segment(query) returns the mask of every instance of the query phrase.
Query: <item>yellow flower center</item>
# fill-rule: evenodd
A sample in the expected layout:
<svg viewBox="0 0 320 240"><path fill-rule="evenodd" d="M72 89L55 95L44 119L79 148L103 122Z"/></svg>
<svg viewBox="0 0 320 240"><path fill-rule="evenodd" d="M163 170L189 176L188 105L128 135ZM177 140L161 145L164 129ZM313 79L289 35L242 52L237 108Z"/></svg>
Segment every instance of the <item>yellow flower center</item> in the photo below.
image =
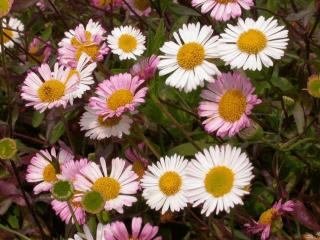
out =
<svg viewBox="0 0 320 240"><path fill-rule="evenodd" d="M102 7L108 6L113 4L114 2L114 0L99 0L99 6Z"/></svg>
<svg viewBox="0 0 320 240"><path fill-rule="evenodd" d="M190 70L203 63L203 62L205 58L205 52L204 47L200 44L195 42L191 42L183 45L180 48L177 55L177 59L179 66L183 68L183 69Z"/></svg>
<svg viewBox="0 0 320 240"><path fill-rule="evenodd" d="M238 48L243 52L250 54L256 54L263 50L267 45L267 39L264 33L258 30L252 29L242 33L239 38L237 42Z"/></svg>
<svg viewBox="0 0 320 240"><path fill-rule="evenodd" d="M44 181L49 182L53 182L57 180L56 173L54 166L52 164L48 164L43 170L43 173L42 173Z"/></svg>
<svg viewBox="0 0 320 240"><path fill-rule="evenodd" d="M44 82L40 88L38 90L38 95L41 101L44 102L48 102L50 103L59 100L64 95L65 89L65 85L61 82L57 80L49 80L45 82Z"/></svg>
<svg viewBox="0 0 320 240"><path fill-rule="evenodd" d="M224 4L232 3L238 1L236 0L215 0L217 3Z"/></svg>
<svg viewBox="0 0 320 240"><path fill-rule="evenodd" d="M159 187L160 189L165 195L170 196L174 195L175 194L180 190L182 183L182 182L181 178L179 174L173 171L168 171L161 176L159 182Z"/></svg>
<svg viewBox="0 0 320 240"><path fill-rule="evenodd" d="M11 5L9 1L10 0L0 0L0 17L2 17L8 14L9 10L10 12Z"/></svg>
<svg viewBox="0 0 320 240"><path fill-rule="evenodd" d="M113 178L107 177L103 177L98 179L93 183L92 190L100 193L106 202L107 201L117 198L119 194L120 190L121 187L119 182Z"/></svg>
<svg viewBox="0 0 320 240"><path fill-rule="evenodd" d="M125 106L127 104L131 103L133 100L133 95L130 90L124 89L118 89L120 90L116 90L107 100L107 104L110 109L114 111L121 107Z"/></svg>
<svg viewBox="0 0 320 240"><path fill-rule="evenodd" d="M119 48L123 50L126 54L127 53L134 51L136 48L138 43L136 38L131 35L127 34L122 34L120 38L118 40L118 44Z"/></svg>
<svg viewBox="0 0 320 240"><path fill-rule="evenodd" d="M87 31L85 33L85 37L86 41L85 42L81 42L75 37L74 36L71 40L71 44L75 47L77 48L75 55L76 59L79 60L83 52L84 53L85 53L92 58L93 61L95 61L97 57L99 51L99 47L97 44L93 43L91 38L91 33Z"/></svg>
<svg viewBox="0 0 320 240"><path fill-rule="evenodd" d="M149 6L150 8L150 4L149 0L134 0L134 7L139 10L142 11L146 10Z"/></svg>
<svg viewBox="0 0 320 240"><path fill-rule="evenodd" d="M132 168L135 173L139 176L139 180L140 179L143 177L145 170L143 163L140 161L134 161L132 165Z"/></svg>
<svg viewBox="0 0 320 240"><path fill-rule="evenodd" d="M234 174L231 169L228 168L223 166L219 166L211 169L207 174L204 181L206 190L210 193L215 197L221 197L230 192L233 186L234 178Z"/></svg>
<svg viewBox="0 0 320 240"><path fill-rule="evenodd" d="M272 223L273 218L277 211L275 209L271 208L262 213L258 221L259 223L267 225Z"/></svg>
<svg viewBox="0 0 320 240"><path fill-rule="evenodd" d="M243 93L239 90L229 90L224 94L220 100L219 104L218 109L220 115L225 121L232 122L232 123L238 121L245 112L247 103L246 102L246 98Z"/></svg>
<svg viewBox="0 0 320 240"><path fill-rule="evenodd" d="M116 125L120 122L121 118L122 117L118 117L108 118L104 120L103 121L103 116L99 116L98 119L98 121L100 125L108 128L109 127L115 126Z"/></svg>
<svg viewBox="0 0 320 240"><path fill-rule="evenodd" d="M3 33L3 42L4 44L8 42L12 39L13 35L13 31L5 28L3 30L4 35Z"/></svg>

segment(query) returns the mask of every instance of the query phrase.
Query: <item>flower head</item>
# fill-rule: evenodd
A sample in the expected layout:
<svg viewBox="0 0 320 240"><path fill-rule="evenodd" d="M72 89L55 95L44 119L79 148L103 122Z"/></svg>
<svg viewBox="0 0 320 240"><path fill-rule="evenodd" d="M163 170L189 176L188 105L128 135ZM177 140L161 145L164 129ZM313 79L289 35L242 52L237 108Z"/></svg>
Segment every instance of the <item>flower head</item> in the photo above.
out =
<svg viewBox="0 0 320 240"><path fill-rule="evenodd" d="M140 217L134 217L132 220L131 229L131 233L129 233L124 223L119 221L114 222L110 224L106 225L105 232L105 240L128 240L130 239L135 240L133 239L142 240L160 240L163 238L159 237L156 237L159 228L155 227L148 223L143 226L142 225L142 218Z"/></svg>
<svg viewBox="0 0 320 240"><path fill-rule="evenodd" d="M214 19L218 21L227 21L231 19L229 18L236 18L242 15L242 8L248 10L254 5L254 1L252 0L192 0L192 6L196 7L200 7L201 5L201 12L205 14L211 11L210 16Z"/></svg>
<svg viewBox="0 0 320 240"><path fill-rule="evenodd" d="M61 64L75 68L80 58L83 53L87 54L91 59L92 62L98 62L102 61L104 57L109 51L109 49L104 41L106 39L104 35L106 32L99 22L94 22L91 18L85 28L82 24L77 26L73 31L73 29L65 33L65 38L59 43L59 47L58 51L59 55L58 59Z"/></svg>
<svg viewBox="0 0 320 240"><path fill-rule="evenodd" d="M27 76L22 87L21 97L29 103L25 104L28 106L34 106L35 109L43 113L46 109L50 109L62 106L65 108L69 101L72 103L73 98L69 96L75 89L78 78L75 74L70 78L68 78L71 69L60 66L56 63L54 67L54 71L52 73L48 64L43 64L38 68L38 72L40 77L34 72L30 72Z"/></svg>
<svg viewBox="0 0 320 240"><path fill-rule="evenodd" d="M229 212L231 208L238 204L243 204L242 197L249 193L246 189L253 177L254 177L252 171L253 168L246 154L239 148L226 145L221 147L217 146L206 149L202 152L198 152L195 156L195 159L191 161L188 167L188 176L186 182L188 198L190 202L192 202L194 207L203 204L201 214L205 213L208 217L214 210L217 214L222 211Z"/></svg>
<svg viewBox="0 0 320 240"><path fill-rule="evenodd" d="M104 119L102 115L97 115L90 107L86 107L86 112L82 116L80 120L81 131L86 131L85 136L91 139L101 140L106 138L115 137L122 138L123 135L129 135L131 126L133 122L131 118L126 115L122 115L118 117L116 116L109 118Z"/></svg>
<svg viewBox="0 0 320 240"><path fill-rule="evenodd" d="M281 216L286 213L294 211L294 202L292 201L288 201L282 204L282 200L277 201L272 207L261 214L259 219L258 222L254 221L251 223L245 224L249 233L256 234L261 233L261 240L265 240L269 238L272 228L276 222L277 220L281 220Z"/></svg>
<svg viewBox="0 0 320 240"><path fill-rule="evenodd" d="M74 156L70 152L65 150L61 148L57 154L55 148L52 148L50 152L47 150L42 150L35 155L32 159L27 169L27 173L26 178L27 182L37 183L33 190L35 194L39 194L41 192L49 191L51 188L54 182L56 182L58 178L58 173L53 161L55 160L61 164L61 163L70 161L74 159Z"/></svg>
<svg viewBox="0 0 320 240"><path fill-rule="evenodd" d="M307 89L309 94L314 97L319 98L320 98L320 74L316 74L311 76L310 76L308 80Z"/></svg>
<svg viewBox="0 0 320 240"><path fill-rule="evenodd" d="M28 50L29 54L33 56L35 58L40 62L43 63L47 62L51 54L51 45L49 41L45 42L44 42L38 37L34 37L32 41L29 45ZM30 58L31 61L34 61L32 60L34 59Z"/></svg>
<svg viewBox="0 0 320 240"><path fill-rule="evenodd" d="M262 16L260 16L257 21L250 18L243 19L239 19L237 26L230 25L226 28L224 33L221 34L220 44L218 48L220 54L220 58L233 68L242 68L245 70L249 69L254 71L256 70L261 71L263 66L268 67L273 66L272 58L278 60L282 58L288 43L288 30L283 30L285 26L278 26L278 21L272 18L266 19Z"/></svg>
<svg viewBox="0 0 320 240"><path fill-rule="evenodd" d="M157 70L157 67L160 60L158 56L154 55L150 56L152 57L142 59L137 63L130 69L130 73L134 76L139 76L140 79L149 80L153 78Z"/></svg>
<svg viewBox="0 0 320 240"><path fill-rule="evenodd" d="M13 0L3 0L1 1L0 10L0 18L4 17L5 16L10 12L12 4L13 4Z"/></svg>
<svg viewBox="0 0 320 240"><path fill-rule="evenodd" d="M140 180L143 176L148 165L148 160L141 155L144 151L145 147L144 143L139 143L137 149L133 148L127 148L125 151L125 156L128 161L132 163L132 167L134 172L139 176L139 178ZM138 149L139 151L136 150Z"/></svg>
<svg viewBox="0 0 320 240"><path fill-rule="evenodd" d="M147 88L145 87L138 89L143 84L144 80L137 77L132 77L130 74L126 73L112 76L108 79L100 83L96 91L97 97L91 97L89 102L89 106L95 111L97 115L103 116L103 119L121 116L124 112L133 111L137 108L140 104L145 102L144 98L147 92Z"/></svg>
<svg viewBox="0 0 320 240"><path fill-rule="evenodd" d="M165 42L163 46L160 50L165 54L160 56L160 60L158 67L160 71L159 75L164 75L171 74L166 80L167 85L189 92L196 89L199 86L203 86L205 81L213 81L213 75L220 74L220 73L216 65L208 61L208 59L212 59L218 56L217 48L218 44L218 36L213 36L213 30L211 26L201 26L200 23L185 25L173 34L176 42L171 41L169 42Z"/></svg>
<svg viewBox="0 0 320 240"><path fill-rule="evenodd" d="M207 132L211 133L216 132L216 135L221 136L233 136L242 129L251 125L251 121L248 117L255 105L261 103L261 101L254 93L255 88L252 85L249 79L236 72L234 73L224 73L219 76L215 82L211 83L202 91L201 96L202 100L199 107L199 116L207 118L203 123Z"/></svg>
<svg viewBox="0 0 320 240"><path fill-rule="evenodd" d="M146 39L139 29L137 29L131 26L119 26L121 27L114 28L111 33L107 38L108 43L110 48L113 53L119 55L120 60L132 59L136 59L137 57L142 55L146 48L145 47L145 43Z"/></svg>
<svg viewBox="0 0 320 240"><path fill-rule="evenodd" d="M85 168L81 169L81 173L77 175L75 185L75 189L80 193L76 195L79 201L84 194L84 193L90 191L94 191L99 192L102 196L105 202L104 208L108 211L114 209L120 213L123 213L123 206L132 206L132 204L138 200L134 195L137 192L139 185L137 180L138 176L132 171L132 166L125 166L126 162L120 158L116 158L112 160L110 173L107 172L107 166L104 158L100 158L100 166L93 162L90 162Z"/></svg>
<svg viewBox="0 0 320 240"><path fill-rule="evenodd" d="M19 20L15 18L12 17L8 20L5 18L2 19L2 22L1 22L4 34L3 37L3 46L7 48L13 48L15 44L16 43L20 43L20 39L22 35L21 32L24 31L24 27L23 23ZM0 46L0 54L2 51L2 43ZM0 40L1 42L1 38Z"/></svg>
<svg viewBox="0 0 320 240"><path fill-rule="evenodd" d="M147 200L147 204L153 209L158 210L162 209L161 212L163 214L169 210L172 212L178 212L187 206L186 183L186 172L188 161L182 157L177 155L170 157L160 158L160 161L148 167L148 171L146 172L141 180L141 185L143 189L143 197Z"/></svg>
<svg viewBox="0 0 320 240"><path fill-rule="evenodd" d="M78 233L74 235L74 238L70 238L67 240L101 240L105 240L104 234L105 228L106 226L100 223L99 223L97 227L96 234L96 238L94 238L94 237L90 230L88 226L86 225L83 226L83 233Z"/></svg>

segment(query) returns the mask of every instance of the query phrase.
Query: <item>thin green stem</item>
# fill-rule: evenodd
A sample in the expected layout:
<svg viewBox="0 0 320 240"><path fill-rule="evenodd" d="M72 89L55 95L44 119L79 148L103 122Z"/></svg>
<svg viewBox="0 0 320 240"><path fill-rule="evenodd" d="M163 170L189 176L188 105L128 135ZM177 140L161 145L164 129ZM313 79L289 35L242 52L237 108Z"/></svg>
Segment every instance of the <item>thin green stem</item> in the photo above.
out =
<svg viewBox="0 0 320 240"><path fill-rule="evenodd" d="M69 143L74 154L75 154L75 148L74 144L72 140L71 134L68 124L67 120L65 116L62 108L59 108L59 110L62 122L63 122Z"/></svg>
<svg viewBox="0 0 320 240"><path fill-rule="evenodd" d="M16 235L17 236L24 240L32 240L32 239L19 232L12 229L1 224L0 225L0 229L5 230L3 231L9 232Z"/></svg>
<svg viewBox="0 0 320 240"><path fill-rule="evenodd" d="M71 205L70 201L67 201L67 202L69 209L70 213L71 211L72 218L76 226L77 231L80 232L81 232L81 228L79 223L75 215L74 210Z"/></svg>
<svg viewBox="0 0 320 240"><path fill-rule="evenodd" d="M146 145L155 156L156 156L159 160L161 156L158 151L157 151L149 140L149 139L145 137L143 133L141 133L140 129L137 127L135 132L137 133Z"/></svg>

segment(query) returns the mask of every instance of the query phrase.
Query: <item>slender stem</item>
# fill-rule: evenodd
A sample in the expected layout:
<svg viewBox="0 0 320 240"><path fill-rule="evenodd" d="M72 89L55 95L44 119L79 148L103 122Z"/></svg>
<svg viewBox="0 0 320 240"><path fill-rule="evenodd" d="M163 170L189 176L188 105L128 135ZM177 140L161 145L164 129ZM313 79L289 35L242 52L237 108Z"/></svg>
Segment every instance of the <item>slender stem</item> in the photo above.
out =
<svg viewBox="0 0 320 240"><path fill-rule="evenodd" d="M58 10L55 5L52 1L53 0L48 0L49 3L52 7L56 14L67 28L69 28L68 25L64 19L62 15Z"/></svg>
<svg viewBox="0 0 320 240"><path fill-rule="evenodd" d="M29 238L21 233L12 229L1 224L0 225L0 229L4 230L5 231L9 232L16 235L22 239L25 240L31 240L33 239Z"/></svg>
<svg viewBox="0 0 320 240"><path fill-rule="evenodd" d="M30 203L25 191L24 190L22 186L22 183L19 174L18 170L14 162L15 161L10 160L11 165L16 179L17 179L18 184L20 189L21 189L22 194L31 215L40 232L42 239L44 240L48 239L44 232L40 223Z"/></svg>
<svg viewBox="0 0 320 240"><path fill-rule="evenodd" d="M202 150L199 145L198 146L190 136L188 133L179 123L172 115L162 104L156 97L153 97L153 98L155 102L159 107L161 110L172 122L183 134L186 138L198 151L202 151Z"/></svg>
<svg viewBox="0 0 320 240"><path fill-rule="evenodd" d="M70 145L74 154L75 154L75 147L73 143L70 130L68 124L67 119L66 119L62 108L59 108L59 112L60 112L61 119L64 125L66 133L67 133L67 137Z"/></svg>
<svg viewBox="0 0 320 240"><path fill-rule="evenodd" d="M74 222L76 226L78 232L82 232L81 231L80 225L75 215L74 210L71 205L70 201L67 201L68 207L69 207L69 211L70 211Z"/></svg>
<svg viewBox="0 0 320 240"><path fill-rule="evenodd" d="M138 129L137 127L135 132L141 137L143 141L148 147L153 154L154 154L159 160L161 156L158 152L154 147L150 141L149 142L148 138L145 137L143 133L141 133L139 127Z"/></svg>

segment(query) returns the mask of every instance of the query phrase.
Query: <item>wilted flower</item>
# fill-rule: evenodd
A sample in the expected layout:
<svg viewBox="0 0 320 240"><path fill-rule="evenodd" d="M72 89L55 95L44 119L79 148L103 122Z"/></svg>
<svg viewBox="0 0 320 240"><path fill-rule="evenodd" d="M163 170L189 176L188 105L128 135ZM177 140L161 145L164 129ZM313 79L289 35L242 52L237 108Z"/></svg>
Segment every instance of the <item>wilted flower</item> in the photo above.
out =
<svg viewBox="0 0 320 240"><path fill-rule="evenodd" d="M42 63L47 62L51 54L51 45L49 41L45 42L43 40L42 42L40 38L36 37L35 37L29 45L28 49L28 53L38 60L38 61ZM34 59L30 58L31 61L34 61L32 60Z"/></svg>
<svg viewBox="0 0 320 240"><path fill-rule="evenodd" d="M316 74L311 76L310 76L308 80L307 89L309 94L314 97L319 98L320 98L320 74Z"/></svg>
<svg viewBox="0 0 320 240"><path fill-rule="evenodd" d="M133 66L130 70L130 73L134 76L138 76L141 78L139 79L149 80L153 78L157 70L157 67L160 60L158 56L154 55L150 56L152 57L146 58L145 58L134 65Z"/></svg>

